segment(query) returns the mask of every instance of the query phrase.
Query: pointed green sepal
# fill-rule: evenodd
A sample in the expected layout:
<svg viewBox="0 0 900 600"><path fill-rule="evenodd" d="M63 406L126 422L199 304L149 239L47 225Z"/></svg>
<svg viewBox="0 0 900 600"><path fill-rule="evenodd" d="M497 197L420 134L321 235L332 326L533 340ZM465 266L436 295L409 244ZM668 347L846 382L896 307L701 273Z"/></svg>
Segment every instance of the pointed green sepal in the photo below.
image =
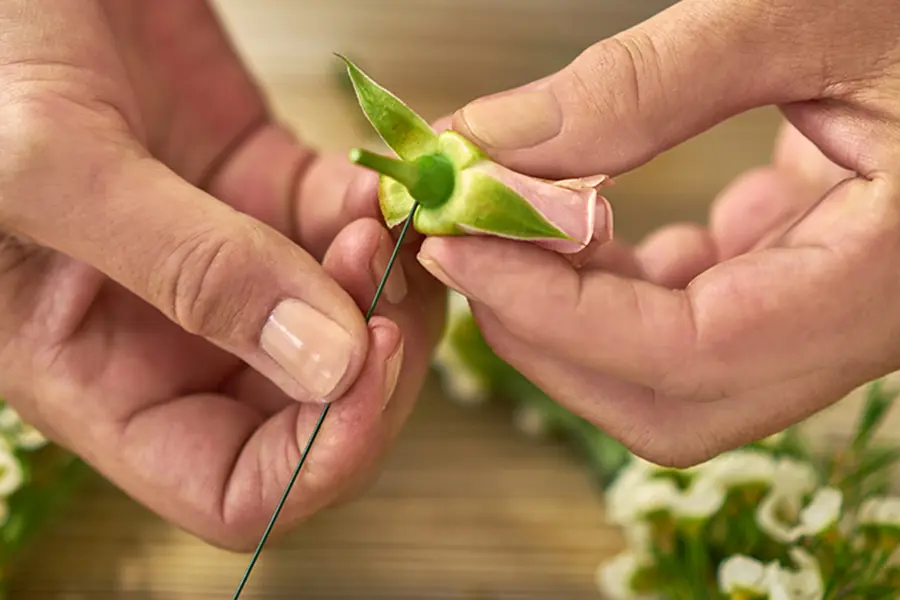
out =
<svg viewBox="0 0 900 600"><path fill-rule="evenodd" d="M446 204L436 209L423 207L416 213L414 223L418 231L427 235L463 235L469 233L489 234L510 239L528 240L533 239L545 239L572 240L568 236L533 207L531 203L515 191L489 175L478 171L468 170L461 174L456 191Z"/></svg>
<svg viewBox="0 0 900 600"><path fill-rule="evenodd" d="M337 54L346 64L349 76L359 103L368 120L385 143L403 160L411 161L425 154L435 153L438 148L438 136L425 120L389 91L378 84L346 57Z"/></svg>

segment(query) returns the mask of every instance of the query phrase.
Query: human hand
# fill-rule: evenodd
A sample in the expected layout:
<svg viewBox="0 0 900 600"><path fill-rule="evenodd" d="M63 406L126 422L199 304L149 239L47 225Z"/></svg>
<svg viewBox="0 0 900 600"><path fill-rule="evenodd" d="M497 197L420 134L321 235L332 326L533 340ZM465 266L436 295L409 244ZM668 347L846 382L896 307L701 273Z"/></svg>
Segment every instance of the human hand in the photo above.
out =
<svg viewBox="0 0 900 600"><path fill-rule="evenodd" d="M234 549L251 549L270 517L320 411L322 397L336 401L280 520L279 531L361 488L408 415L427 370L429 350L440 331L442 287L417 266L412 250L391 278L377 316L367 325L360 307L368 308L394 242L379 223L374 176L337 157L317 156L273 122L263 98L233 52L204 0L71 0L1 0L0 9L0 219L0 358L4 371L0 391L23 416L53 440L73 450L128 493L173 522L214 543Z"/></svg>
<svg viewBox="0 0 900 600"><path fill-rule="evenodd" d="M622 173L733 115L758 106L778 105L789 123L771 166L747 174L717 198L708 228L677 224L655 233L634 249L611 242L580 271L559 256L529 245L492 238L430 238L422 246L419 259L436 277L468 297L487 341L497 353L553 397L623 442L639 455L656 463L685 467L780 430L816 412L867 381L900 368L900 280L896 273L900 250L900 31L895 2L880 0L864 4L815 0L684 0L650 20L594 46L561 71L522 88L475 101L456 114L453 126L506 166L537 176L556 178Z"/></svg>

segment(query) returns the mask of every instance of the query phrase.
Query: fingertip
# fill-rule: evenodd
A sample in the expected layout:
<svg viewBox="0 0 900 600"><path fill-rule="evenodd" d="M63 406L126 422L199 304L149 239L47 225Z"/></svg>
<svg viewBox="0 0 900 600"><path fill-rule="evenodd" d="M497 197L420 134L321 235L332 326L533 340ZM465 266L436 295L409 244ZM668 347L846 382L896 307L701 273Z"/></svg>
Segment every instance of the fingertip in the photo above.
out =
<svg viewBox="0 0 900 600"><path fill-rule="evenodd" d="M365 273L379 245L379 241L385 230L379 222L371 218L361 218L346 225L334 238L323 259L323 267L346 288L349 282L347 278L356 278Z"/></svg>
<svg viewBox="0 0 900 600"><path fill-rule="evenodd" d="M448 115L442 117L438 119L432 124L432 128L439 134L452 129L458 132L460 132L454 128L454 121L455 115Z"/></svg>
<svg viewBox="0 0 900 600"><path fill-rule="evenodd" d="M399 325L392 320L384 316L376 315L371 318L368 325L369 330L372 337L372 345L373 351L371 354L372 358L380 361L384 361L396 355L402 344L402 340L403 336Z"/></svg>
<svg viewBox="0 0 900 600"><path fill-rule="evenodd" d="M798 180L782 170L767 166L750 170L740 176L724 189L714 201L710 210L709 227L716 242L720 259L728 259L748 251L771 229L801 213L816 198Z"/></svg>
<svg viewBox="0 0 900 600"><path fill-rule="evenodd" d="M349 220L364 218L378 218L380 213L378 198L379 174L364 168L354 166L356 172L347 188L344 200L346 211L345 217Z"/></svg>
<svg viewBox="0 0 900 600"><path fill-rule="evenodd" d="M637 249L636 255L644 276L650 281L662 286L682 290L695 277L716 263L717 249L710 232L696 223L679 223L662 228L649 236Z"/></svg>

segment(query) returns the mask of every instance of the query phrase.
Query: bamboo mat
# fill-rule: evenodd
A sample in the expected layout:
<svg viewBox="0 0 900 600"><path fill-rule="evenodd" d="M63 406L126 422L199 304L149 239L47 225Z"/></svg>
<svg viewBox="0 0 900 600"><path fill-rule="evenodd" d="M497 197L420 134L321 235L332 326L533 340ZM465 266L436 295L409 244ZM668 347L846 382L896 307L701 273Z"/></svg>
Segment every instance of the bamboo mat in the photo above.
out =
<svg viewBox="0 0 900 600"><path fill-rule="evenodd" d="M561 447L524 439L513 430L508 415L495 408L465 409L452 404L431 385L404 432L379 483L360 501L323 513L267 550L243 598L289 599L414 598L493 600L597 599L593 581L594 566L620 548L619 534L605 526L597 491L583 464ZM628 26L667 4L663 1L559 0L219 0L223 17L243 54L259 74L278 114L312 143L325 150L346 149L369 135L353 102L338 89L333 51L345 52L429 119L447 114L472 97L537 78L564 64L590 42ZM248 559L210 548L155 517L102 481L93 481L32 550L17 581L12 600L175 600L229 598ZM710 200L729 180L747 167L768 161L778 115L765 109L734 119L621 179L608 193L615 206L617 236L635 240L651 228L676 219L703 221ZM855 401L828 411L815 421L821 434L846 432ZM900 432L896 418L887 431Z"/></svg>

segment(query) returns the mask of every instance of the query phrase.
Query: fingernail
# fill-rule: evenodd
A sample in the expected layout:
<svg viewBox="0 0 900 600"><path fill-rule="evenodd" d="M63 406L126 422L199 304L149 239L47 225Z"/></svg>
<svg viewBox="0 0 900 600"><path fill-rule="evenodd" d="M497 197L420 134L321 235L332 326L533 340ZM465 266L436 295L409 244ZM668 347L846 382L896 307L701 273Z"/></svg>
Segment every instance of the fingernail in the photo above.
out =
<svg viewBox="0 0 900 600"><path fill-rule="evenodd" d="M600 241L607 242L613 239L614 231L614 217L611 204L604 197L598 197L597 201L594 228L594 237Z"/></svg>
<svg viewBox="0 0 900 600"><path fill-rule="evenodd" d="M418 262L433 276L440 281L446 286L454 290L463 295L467 295L460 285L450 278L439 264L432 258L419 252L417 256Z"/></svg>
<svg viewBox="0 0 900 600"><path fill-rule="evenodd" d="M510 150L527 148L549 140L560 133L562 126L562 111L553 93L547 88L532 91L510 92L477 100L462 109L461 116L474 141L486 147L501 150Z"/></svg>
<svg viewBox="0 0 900 600"><path fill-rule="evenodd" d="M396 349L386 362L385 369L385 393L382 411L386 408L390 402L396 389L398 383L403 361L404 353L404 344L401 336Z"/></svg>
<svg viewBox="0 0 900 600"><path fill-rule="evenodd" d="M302 301L290 299L279 304L268 319L261 336L261 348L315 398L325 401L340 383L349 366L354 346L352 337L345 329L319 311Z"/></svg>
<svg viewBox="0 0 900 600"><path fill-rule="evenodd" d="M405 298L408 290L405 275L398 258L394 263L391 273L384 287L383 293L388 302L392 304L398 304ZM372 259L371 268L374 285L378 286L388 266L393 250L393 246L390 242L388 234L382 234L379 240L378 247Z"/></svg>

